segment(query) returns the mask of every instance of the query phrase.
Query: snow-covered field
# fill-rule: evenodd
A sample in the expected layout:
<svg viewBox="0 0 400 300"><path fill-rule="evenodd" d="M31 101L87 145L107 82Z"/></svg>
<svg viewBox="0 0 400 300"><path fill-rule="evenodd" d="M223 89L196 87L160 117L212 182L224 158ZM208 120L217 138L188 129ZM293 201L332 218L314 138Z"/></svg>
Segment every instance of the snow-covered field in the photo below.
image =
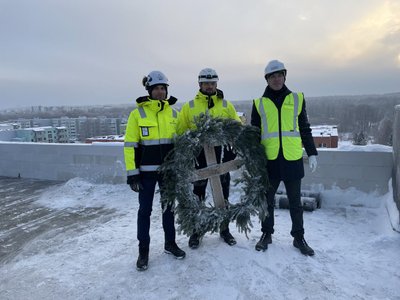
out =
<svg viewBox="0 0 400 300"><path fill-rule="evenodd" d="M306 239L316 252L315 257L306 257L293 247L289 232L291 225L289 211L276 209L276 231L273 237L273 243L266 252L256 252L254 247L260 235L260 228L257 218L252 219L254 227L248 238L237 232L234 224L229 225L238 243L231 247L222 242L217 234L205 236L199 249L193 250L187 247L187 236L177 235L177 242L187 253L185 260L177 260L163 252L163 232L161 226L160 208L157 194L154 204L151 228L151 243L149 269L144 272L136 271L135 264L137 256L136 219L138 205L137 196L125 185L95 185L79 179L73 179L62 185L48 188L35 203L56 210L72 210L91 207L103 207L111 209L109 214L72 227L53 229L27 243L18 255L0 265L0 299L213 299L400 299L400 234L392 230L386 207L395 208L391 194L380 196L362 193L354 189L344 190L335 189L322 192L322 208L312 212L304 212ZM239 198L239 190L233 190L232 200Z"/></svg>

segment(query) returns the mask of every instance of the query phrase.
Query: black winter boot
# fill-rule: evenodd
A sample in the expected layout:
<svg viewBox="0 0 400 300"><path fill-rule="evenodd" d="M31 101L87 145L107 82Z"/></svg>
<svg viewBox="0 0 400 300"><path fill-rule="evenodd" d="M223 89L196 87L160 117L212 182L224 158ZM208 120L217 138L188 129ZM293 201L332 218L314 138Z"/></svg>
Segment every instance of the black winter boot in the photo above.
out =
<svg viewBox="0 0 400 300"><path fill-rule="evenodd" d="M173 242L166 242L165 241L164 252L168 254L172 254L176 259L182 259L186 256L185 252L178 247L175 241L171 241Z"/></svg>
<svg viewBox="0 0 400 300"><path fill-rule="evenodd" d="M271 234L267 233L263 233L258 243L256 244L255 249L258 251L266 251L268 248L268 244L270 244L272 243L272 239Z"/></svg>
<svg viewBox="0 0 400 300"><path fill-rule="evenodd" d="M200 238L198 234L197 233L193 233L190 237L188 243L189 247L193 249L197 249L199 246L200 242Z"/></svg>
<svg viewBox="0 0 400 300"><path fill-rule="evenodd" d="M148 265L149 247L139 247L139 256L136 265L136 267L138 271L142 271L147 270L148 266Z"/></svg>
<svg viewBox="0 0 400 300"><path fill-rule="evenodd" d="M235 239L231 234L229 230L230 229L226 229L222 231L221 230L220 235L227 244L231 246L236 244L236 240Z"/></svg>
<svg viewBox="0 0 400 300"><path fill-rule="evenodd" d="M304 236L302 236L294 238L293 245L295 247L299 249L301 253L308 256L312 256L315 254L313 249L309 246L308 245L304 238Z"/></svg>

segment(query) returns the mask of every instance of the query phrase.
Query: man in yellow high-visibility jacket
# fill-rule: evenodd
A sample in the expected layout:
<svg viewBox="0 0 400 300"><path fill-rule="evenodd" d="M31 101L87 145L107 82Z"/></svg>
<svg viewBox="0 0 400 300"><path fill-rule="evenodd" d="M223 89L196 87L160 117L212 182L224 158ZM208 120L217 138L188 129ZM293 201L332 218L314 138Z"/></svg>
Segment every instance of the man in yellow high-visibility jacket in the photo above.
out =
<svg viewBox="0 0 400 300"><path fill-rule="evenodd" d="M127 182L132 190L139 193L139 207L137 221L137 237L139 241L139 255L136 266L139 271L146 270L148 266L148 260L150 240L150 219L155 189L157 182L161 191L161 197L163 197L162 188L163 184L162 177L158 170L167 155L173 147L172 139L176 133L176 129L178 114L171 106L177 102L176 97L167 98L168 79L161 71L153 71L143 78L143 83L150 96L139 97L136 101L138 107L130 113L125 134L124 152L127 175ZM185 258L185 252L178 247L175 241L174 215L169 205L162 213L162 221L165 240L164 249L166 253L171 254L178 259Z"/></svg>
<svg viewBox="0 0 400 300"><path fill-rule="evenodd" d="M201 70L198 77L198 81L200 89L195 98L184 104L180 112L178 120L178 126L177 130L178 134L183 134L186 130L195 129L194 118L202 114L208 113L213 117L218 117L234 119L240 122L240 119L232 103L224 98L222 90L217 89L218 76L215 70L208 68ZM227 147L216 146L215 149L217 161L219 164L223 152L223 162L231 160L235 158L233 151ZM229 231L229 221L224 221L220 227L220 235L228 245L235 245L236 241ZM207 179L195 182L193 192L198 196L200 201L204 201L205 197L207 184ZM224 199L228 199L229 195L230 177L229 172L220 176ZM190 237L188 243L190 248L195 249L199 247L201 237L195 232ZM197 158L197 163L196 168L200 169L206 167L206 160L203 150Z"/></svg>
<svg viewBox="0 0 400 300"><path fill-rule="evenodd" d="M301 180L304 176L303 155L302 144L309 158L309 164L313 173L316 169L317 165L316 157L317 153L307 115L304 94L291 92L285 85L287 71L283 63L277 60L272 60L267 65L263 74L268 84L262 97L254 100L252 109L251 124L261 129L261 143L264 147L268 161L267 168L271 186L267 193L268 211L269 215L262 223L262 235L255 247L257 251L265 251L272 242L271 236L274 232L274 197L281 181L284 182L289 202L292 225L291 234L294 238L293 245L300 250L302 254L312 256L315 252L307 243L304 238L303 215L303 209L301 201Z"/></svg>

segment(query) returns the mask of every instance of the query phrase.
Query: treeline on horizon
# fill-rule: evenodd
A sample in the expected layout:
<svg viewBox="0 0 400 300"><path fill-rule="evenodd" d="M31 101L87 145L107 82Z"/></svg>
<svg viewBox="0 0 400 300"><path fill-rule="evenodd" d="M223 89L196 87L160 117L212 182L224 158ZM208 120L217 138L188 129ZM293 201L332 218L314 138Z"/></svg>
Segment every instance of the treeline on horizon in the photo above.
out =
<svg viewBox="0 0 400 300"><path fill-rule="evenodd" d="M311 123L316 124L337 125L339 133L353 133L353 141L359 139L370 139L375 143L387 145L392 145L393 133L393 127L395 106L400 104L400 93L395 94L377 95L342 97L331 97L311 98L307 100L307 111Z"/></svg>
<svg viewBox="0 0 400 300"><path fill-rule="evenodd" d="M337 125L339 133L346 133L361 134L367 136L372 137L373 141L382 144L391 145L393 129L394 113L394 107L400 104L400 93L392 93L394 94L351 96L342 96L306 97L307 111L311 125ZM84 116L89 117L127 118L131 110L136 107L133 105L109 105L105 106L81 107L70 107L66 109L51 107L53 108L42 107L41 111L31 111L27 110L23 111L9 113L5 112L0 112L0 121L4 122L9 121L14 121L18 119L31 119L36 118L47 119L65 117L76 118ZM233 101L237 111L245 114L248 123L250 123L252 100Z"/></svg>
<svg viewBox="0 0 400 300"><path fill-rule="evenodd" d="M338 127L339 135L344 134L351 134L350 138L357 144L364 144L370 141L385 145L392 145L393 133L393 126L395 106L400 104L400 93L392 93L394 94L354 96L336 96L314 97L306 98L307 113L312 126L321 125L334 125ZM249 124L251 115L251 101L234 102L236 109L245 113Z"/></svg>

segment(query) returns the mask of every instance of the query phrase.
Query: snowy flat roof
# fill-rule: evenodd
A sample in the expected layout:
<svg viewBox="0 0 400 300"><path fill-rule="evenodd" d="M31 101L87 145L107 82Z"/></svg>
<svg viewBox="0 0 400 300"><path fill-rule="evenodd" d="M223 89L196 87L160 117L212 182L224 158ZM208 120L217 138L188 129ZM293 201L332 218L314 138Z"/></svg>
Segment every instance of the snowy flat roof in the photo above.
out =
<svg viewBox="0 0 400 300"><path fill-rule="evenodd" d="M265 252L257 252L254 248L262 233L257 215L251 217L254 225L247 237L231 222L230 229L238 244L231 247L223 242L218 233L208 233L204 236L198 249L194 251L187 246L188 236L176 232L176 243L187 253L184 259L178 260L164 253L164 234L161 221L162 211L159 201L160 193L155 194L152 216L149 268L144 272L135 271L135 263L138 255L137 226L138 194L132 192L127 184L96 184L77 178L64 183L21 179L0 178L0 185L8 187L0 192L2 207L0 214L3 248L0 254L1 295L7 299L218 299L398 299L399 263L399 233L394 232L390 225L386 203L394 203L391 194L378 197L374 193L366 194L353 189L343 190L337 188L322 192L322 209L304 213L305 238L316 253L314 257L304 257L292 244L290 211L283 209L275 209L275 232L272 237L272 243ZM231 200L236 202L240 196L239 191L232 187Z"/></svg>
<svg viewBox="0 0 400 300"><path fill-rule="evenodd" d="M320 125L316 126L311 126L312 131L312 135L315 137L322 136L338 136L338 133L337 126L331 125Z"/></svg>
<svg viewBox="0 0 400 300"><path fill-rule="evenodd" d="M106 136L99 136L95 137L87 138L87 140L117 140L124 139L124 135L110 135Z"/></svg>
<svg viewBox="0 0 400 300"><path fill-rule="evenodd" d="M32 131L39 132L44 131L49 129L53 129L55 127L49 126L43 126L41 127L37 127L23 128L17 129L20 130L28 130L26 131L30 130Z"/></svg>

